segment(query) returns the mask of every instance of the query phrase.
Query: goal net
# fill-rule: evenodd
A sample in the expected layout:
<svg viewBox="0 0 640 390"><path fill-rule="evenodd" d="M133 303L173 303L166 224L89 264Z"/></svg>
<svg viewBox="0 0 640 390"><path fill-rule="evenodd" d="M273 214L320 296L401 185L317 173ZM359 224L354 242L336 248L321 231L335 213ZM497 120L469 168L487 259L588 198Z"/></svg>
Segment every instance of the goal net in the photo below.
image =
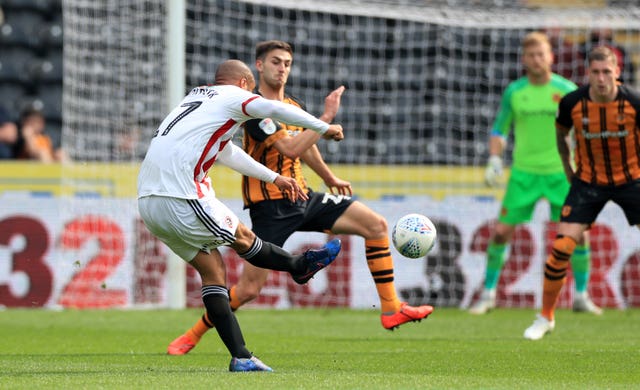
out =
<svg viewBox="0 0 640 390"><path fill-rule="evenodd" d="M63 2L64 38L64 69L62 145L73 162L62 166L63 185L67 190L61 205L61 222L60 259L57 268L61 270L58 304L67 307L117 307L131 305L167 305L166 267L167 249L146 230L137 213L136 184L138 169L152 134L167 111L166 9L164 1L113 0L96 2L75 0Z"/></svg>
<svg viewBox="0 0 640 390"><path fill-rule="evenodd" d="M347 86L336 121L344 125L346 138L341 143L318 143L324 157L339 177L352 181L357 197L388 218L390 227L403 213L420 212L433 219L439 231L438 245L424 260L411 262L395 253L396 285L404 301L464 307L472 301L482 285L489 228L497 216L504 188L486 189L482 180L490 128L506 85L522 75L520 41L529 30L544 30L553 39L557 73L584 84L584 55L593 44L615 43L620 50L624 82L637 87L640 58L640 9L634 1L584 1L558 8L552 1L441 1L287 0L262 1L186 0L186 60L185 93L190 87L211 83L215 67L224 59L238 58L253 66L255 44L266 39L282 39L294 45L294 62L286 91L304 101L309 112L321 115L326 94L340 85ZM91 2L72 0L64 2L65 59L63 144L75 162L66 168L69 187L81 189L91 181L78 179L78 164L93 178L117 176L134 194L136 174L128 168L140 162L151 136L165 114L167 67L165 56L167 8L164 0ZM597 304L611 307L640 306L640 238L615 207L607 208L592 232L592 278L589 290ZM337 262L304 289L293 285L288 275L272 273L263 295L254 304L281 307L319 305L369 307L377 305L377 297L366 264L361 238L345 239L348 244ZM538 305L541 298L542 268L555 227L547 223L548 207L541 202L531 223L518 228L499 286L498 305L512 307ZM131 246L125 254L134 260L125 280L135 286L134 304L166 304L164 255L168 251L147 234L137 219L124 224ZM249 224L240 200L239 176L224 171L213 179L218 193ZM116 220L125 206L135 208L134 198L114 195L91 200L96 216ZM298 251L328 239L322 235L294 235L285 248ZM199 280L192 271L188 272L188 305L200 305ZM68 220L86 211L87 199L75 196L67 200ZM232 252L224 251L231 284L236 280L243 264ZM323 183L309 171L306 178L315 190L324 190ZM570 305L571 282L563 293L561 306ZM103 233L108 226L92 227L90 217L82 227ZM509 163L511 149L504 155Z"/></svg>

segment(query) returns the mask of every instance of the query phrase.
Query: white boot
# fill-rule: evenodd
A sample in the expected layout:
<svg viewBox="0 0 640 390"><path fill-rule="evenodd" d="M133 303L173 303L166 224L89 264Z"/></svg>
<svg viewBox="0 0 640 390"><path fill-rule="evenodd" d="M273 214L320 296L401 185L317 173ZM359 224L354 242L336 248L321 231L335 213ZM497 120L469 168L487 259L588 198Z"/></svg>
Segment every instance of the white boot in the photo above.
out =
<svg viewBox="0 0 640 390"><path fill-rule="evenodd" d="M496 307L496 290L488 290L484 289L479 299L475 304L470 307L469 312L471 314L477 315L481 315L485 314L489 311Z"/></svg>
<svg viewBox="0 0 640 390"><path fill-rule="evenodd" d="M575 293L573 301L573 312L586 312L591 313L597 315L602 315L603 310L594 303L590 298L586 291L581 293Z"/></svg>
<svg viewBox="0 0 640 390"><path fill-rule="evenodd" d="M543 316L538 314L536 319L531 326L526 329L524 333L524 338L531 340L538 340L544 337L548 333L552 331L555 327L555 320L550 320Z"/></svg>

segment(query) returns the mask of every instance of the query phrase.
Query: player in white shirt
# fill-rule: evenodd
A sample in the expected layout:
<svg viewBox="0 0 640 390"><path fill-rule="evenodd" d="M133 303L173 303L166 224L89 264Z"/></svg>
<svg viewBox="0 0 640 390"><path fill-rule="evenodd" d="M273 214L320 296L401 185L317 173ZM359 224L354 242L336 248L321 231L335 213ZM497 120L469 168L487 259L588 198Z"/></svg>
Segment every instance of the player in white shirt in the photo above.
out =
<svg viewBox="0 0 640 390"><path fill-rule="evenodd" d="M229 305L225 266L217 247L228 245L247 261L256 266L290 273L297 283L304 284L317 272L331 263L340 251L340 240L334 240L317 250L311 250L299 255L293 255L273 244L261 241L249 228L240 222L235 214L217 199L207 172L215 162L223 164L243 174L274 183L293 200L307 198L294 179L281 176L255 161L231 141L236 130L248 119L269 117L284 122L299 125L314 131L306 135L307 141L316 141L321 137L338 141L343 139L342 126L330 125L291 105L263 98L250 92L256 86L253 76L247 65L237 60L227 60L219 66L215 75L215 86L194 88L164 120L153 137L138 176L138 204L141 217L149 230L198 271L202 280L202 297L208 316L216 324L216 328L232 357L229 371L271 371L271 369L250 353L245 346L241 330Z"/></svg>

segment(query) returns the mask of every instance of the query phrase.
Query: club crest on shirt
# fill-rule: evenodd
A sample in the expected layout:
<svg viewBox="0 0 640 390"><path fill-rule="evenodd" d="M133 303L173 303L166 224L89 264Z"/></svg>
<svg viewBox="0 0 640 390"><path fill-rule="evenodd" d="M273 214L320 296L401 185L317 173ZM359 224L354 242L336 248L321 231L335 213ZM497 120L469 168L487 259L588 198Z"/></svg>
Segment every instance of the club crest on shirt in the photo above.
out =
<svg viewBox="0 0 640 390"><path fill-rule="evenodd" d="M276 125L272 119L270 118L264 118L259 122L259 126L262 131L266 134L270 135L275 133L276 129Z"/></svg>
<svg viewBox="0 0 640 390"><path fill-rule="evenodd" d="M561 214L564 217L566 217L570 215L572 210L571 206L566 205L562 207Z"/></svg>
<svg viewBox="0 0 640 390"><path fill-rule="evenodd" d="M562 97L559 93L554 93L552 96L552 101L555 103L559 103Z"/></svg>
<svg viewBox="0 0 640 390"><path fill-rule="evenodd" d="M225 222L228 227L231 228L233 227L233 222L231 218L232 217L226 216L225 218Z"/></svg>

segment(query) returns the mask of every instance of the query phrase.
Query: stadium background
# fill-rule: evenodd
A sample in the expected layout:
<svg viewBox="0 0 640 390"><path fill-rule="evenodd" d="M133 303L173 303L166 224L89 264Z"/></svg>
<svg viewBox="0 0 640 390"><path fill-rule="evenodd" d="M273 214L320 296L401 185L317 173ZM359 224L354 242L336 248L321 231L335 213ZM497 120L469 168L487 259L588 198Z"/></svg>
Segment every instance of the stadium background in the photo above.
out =
<svg viewBox="0 0 640 390"><path fill-rule="evenodd" d="M146 232L136 216L134 177L151 135L167 110L170 61L167 57L171 6L183 3L186 40L184 92L193 86L208 83L216 65L225 58L239 58L252 65L254 43L273 37L293 43L296 59L287 90L305 101L310 112L320 114L326 93L341 84L347 87L338 120L347 130L347 138L339 144L319 144L327 160L341 177L351 180L358 196L393 222L405 212L421 212L433 218L440 232L438 245L426 259L411 262L396 255L397 282L403 296L409 302L466 307L480 286L489 224L497 213L502 189L489 190L481 182L490 127L504 87L520 75L519 48L521 36L533 29L544 29L564 44L556 44L557 70L580 83L581 56L595 31L609 28L635 68L625 67L624 80L637 87L640 46L640 10L634 1L565 1L561 8L548 1L324 1L205 1L86 1L2 0L4 19L0 29L0 103L16 114L29 104L44 110L51 135L70 155L74 163L46 166L31 162L4 162L0 164L0 304L7 306L84 307L172 306L166 249ZM627 227L623 215L614 207L607 207L594 230L591 295L604 307L640 306L640 235ZM282 307L316 305L369 307L375 302L359 239L348 239L341 261L304 289L273 273L263 297L255 304ZM532 223L519 230L502 282L499 304L507 306L536 306L540 299L542 266L552 229L545 224L546 206L541 204ZM238 198L239 176L216 166L215 189L247 220ZM186 305L200 305L196 274L186 272ZM296 251L326 239L323 235L296 235L286 246ZM241 267L239 259L225 251L232 281ZM311 186L320 190L324 186L309 173ZM561 304L570 303L571 288L567 288Z"/></svg>

